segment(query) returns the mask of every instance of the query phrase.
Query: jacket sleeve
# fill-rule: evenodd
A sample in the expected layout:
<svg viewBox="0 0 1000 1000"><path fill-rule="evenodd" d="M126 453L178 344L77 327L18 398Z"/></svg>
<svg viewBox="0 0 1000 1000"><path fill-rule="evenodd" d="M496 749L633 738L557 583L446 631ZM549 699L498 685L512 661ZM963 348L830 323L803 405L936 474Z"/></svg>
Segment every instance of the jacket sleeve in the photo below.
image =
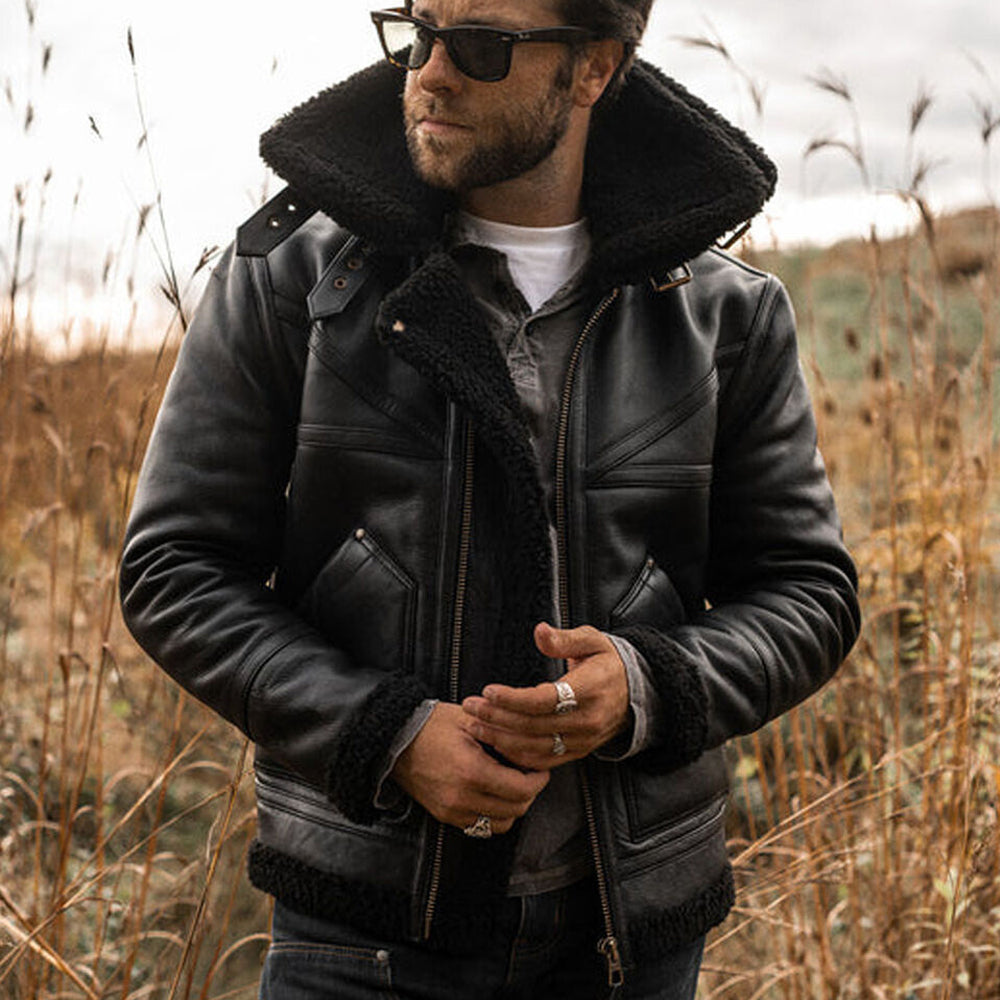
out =
<svg viewBox="0 0 1000 1000"><path fill-rule="evenodd" d="M773 277L767 281L737 368L720 402L711 506L706 611L677 627L663 631L640 625L618 630L646 657L661 703L647 766L671 769L688 763L731 737L752 732L783 713L820 688L834 674L855 641L860 627L856 571L843 542L830 485L817 447L814 414L798 359L793 311L785 290Z"/></svg>
<svg viewBox="0 0 1000 1000"><path fill-rule="evenodd" d="M127 529L120 576L120 591L125 622L142 647L181 685L306 780L325 789L340 809L357 822L373 822L376 782L393 736L428 694L413 677L382 672L353 661L279 601L268 583L280 556L286 488L294 452L306 334L304 310L297 324L278 316L292 311L286 304L277 309L265 260L237 257L230 248L215 271L184 341L150 440Z"/></svg>

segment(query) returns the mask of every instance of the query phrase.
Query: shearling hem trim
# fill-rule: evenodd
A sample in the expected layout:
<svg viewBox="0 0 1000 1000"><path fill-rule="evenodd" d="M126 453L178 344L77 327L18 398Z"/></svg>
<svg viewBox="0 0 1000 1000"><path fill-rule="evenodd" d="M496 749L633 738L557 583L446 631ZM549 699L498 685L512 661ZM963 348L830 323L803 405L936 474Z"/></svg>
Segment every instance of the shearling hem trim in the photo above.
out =
<svg viewBox="0 0 1000 1000"><path fill-rule="evenodd" d="M661 701L660 712L656 722L654 744L635 761L653 770L672 770L697 760L704 751L708 732L708 696L696 666L675 643L662 633L648 626L631 626L615 631L618 635L632 643L643 656L650 667L650 675Z"/></svg>
<svg viewBox="0 0 1000 1000"><path fill-rule="evenodd" d="M409 899L404 893L364 882L344 878L321 871L255 840L250 849L248 861L248 874L251 884L258 889L273 896L285 906L298 913L318 919L340 921L351 926L377 933L391 940L404 940L407 936L406 917L409 911Z"/></svg>
<svg viewBox="0 0 1000 1000"><path fill-rule="evenodd" d="M321 871L255 840L249 852L248 875L253 887L273 896L289 909L316 919L341 922L393 942L410 939L407 922L411 901L405 893L358 880L347 879ZM720 877L700 894L671 909L642 914L627 922L626 932L634 965L653 961L696 940L725 919L736 900L732 868L727 864ZM485 948L497 934L511 929L498 926L496 906L482 905L481 898L474 908L455 910L449 907L436 913L430 947L457 954L473 954Z"/></svg>
<svg viewBox="0 0 1000 1000"><path fill-rule="evenodd" d="M421 702L432 696L424 684L411 675L392 674L375 688L346 725L330 763L327 775L327 791L331 800L347 818L356 823L372 825L380 815L374 804L378 782L393 739Z"/></svg>
<svg viewBox="0 0 1000 1000"><path fill-rule="evenodd" d="M287 908L319 920L340 922L389 941L413 940L408 922L412 901L407 893L321 871L255 839L251 847L248 862L248 876L253 887L273 896ZM501 926L503 894L489 896L474 878L462 898L442 896L432 924L432 934L426 946L434 950L455 954L475 954L483 952L499 933L511 933L515 928ZM498 853L494 845L483 842L479 847L480 856Z"/></svg>
<svg viewBox="0 0 1000 1000"><path fill-rule="evenodd" d="M735 887L731 865L727 864L720 877L700 894L669 910L642 915L628 922L627 930L632 952L632 959L637 964L655 960L692 942L723 921L735 903Z"/></svg>

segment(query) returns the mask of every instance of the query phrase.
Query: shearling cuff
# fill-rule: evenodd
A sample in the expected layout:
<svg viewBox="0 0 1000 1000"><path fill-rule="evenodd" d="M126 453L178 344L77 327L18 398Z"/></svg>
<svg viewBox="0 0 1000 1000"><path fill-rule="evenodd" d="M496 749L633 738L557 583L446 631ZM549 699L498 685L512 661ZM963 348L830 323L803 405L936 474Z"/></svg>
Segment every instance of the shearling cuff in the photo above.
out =
<svg viewBox="0 0 1000 1000"><path fill-rule="evenodd" d="M672 770L695 761L704 752L708 730L708 696L697 667L678 645L660 631L646 626L632 626L617 630L616 634L632 643L644 658L649 668L648 673L659 698L658 715L653 726L654 734L651 747L635 759L653 770Z"/></svg>
<svg viewBox="0 0 1000 1000"><path fill-rule="evenodd" d="M411 675L392 674L375 688L346 725L328 770L327 779L327 792L330 799L350 821L364 825L372 825L381 816L374 801L389 750L397 734L424 700L431 696L424 685Z"/></svg>

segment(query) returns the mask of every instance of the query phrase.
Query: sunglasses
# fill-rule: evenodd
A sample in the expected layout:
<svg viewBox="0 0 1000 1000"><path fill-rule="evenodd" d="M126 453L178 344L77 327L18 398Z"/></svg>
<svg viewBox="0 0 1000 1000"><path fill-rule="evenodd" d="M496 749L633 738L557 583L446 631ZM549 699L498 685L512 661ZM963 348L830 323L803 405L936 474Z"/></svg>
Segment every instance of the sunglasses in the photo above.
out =
<svg viewBox="0 0 1000 1000"><path fill-rule="evenodd" d="M525 42L556 42L567 43L592 39L592 33L583 28L567 26L512 31L484 26L471 25L440 28L408 15L403 9L373 11L370 16L376 27L386 57L390 63L404 70L419 70L429 61L436 39L441 40L452 63L464 75L481 82L497 82L503 80L510 71L513 45Z"/></svg>

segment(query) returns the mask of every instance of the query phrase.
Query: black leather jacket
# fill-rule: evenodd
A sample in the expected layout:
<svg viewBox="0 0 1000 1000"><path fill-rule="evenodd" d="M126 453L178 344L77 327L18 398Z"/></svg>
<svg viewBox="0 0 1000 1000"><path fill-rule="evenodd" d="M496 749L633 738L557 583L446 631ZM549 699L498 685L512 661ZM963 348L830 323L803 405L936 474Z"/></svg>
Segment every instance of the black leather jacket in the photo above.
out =
<svg viewBox="0 0 1000 1000"><path fill-rule="evenodd" d="M548 523L532 450L505 364L453 262L437 246L448 201L420 184L410 169L399 124L400 76L380 65L300 107L264 137L263 153L293 187L250 222L217 267L182 349L145 459L120 574L125 617L136 638L174 678L255 740L260 833L251 858L252 881L298 910L449 948L472 948L492 931L490 898L503 893L514 837L479 842L440 827L419 808L388 816L372 806L374 787L393 736L423 697L461 698L493 680L530 684L544 676L530 627L548 617L552 599ZM587 761L585 796L612 970L689 941L723 918L734 895L722 828L727 782L720 748L729 737L755 730L817 689L835 670L858 634L856 584L819 454L787 296L776 280L710 248L714 240L758 209L775 182L772 165L746 138L675 84L640 63L613 113L594 125L585 192L593 239L593 311L573 354L558 431L555 503L565 622L591 624L629 637L649 662L663 709L651 748L622 764Z"/></svg>

